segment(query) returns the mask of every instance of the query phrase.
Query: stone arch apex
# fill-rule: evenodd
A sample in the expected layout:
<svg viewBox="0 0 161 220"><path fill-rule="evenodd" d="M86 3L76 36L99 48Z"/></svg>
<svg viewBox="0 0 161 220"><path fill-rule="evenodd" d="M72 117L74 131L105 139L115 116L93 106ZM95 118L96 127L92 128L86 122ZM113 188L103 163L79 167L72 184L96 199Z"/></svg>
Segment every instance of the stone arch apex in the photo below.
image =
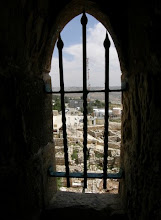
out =
<svg viewBox="0 0 161 220"><path fill-rule="evenodd" d="M59 34L68 23L77 16L83 13L83 11L84 11L92 16L100 22L101 22L104 27L106 28L110 35L113 41L117 51L121 69L121 66L124 66L123 60L124 60L122 56L121 48L118 37L114 32L109 18L105 12L101 9L98 3L87 0L72 0L63 8L61 10L57 16L55 23L53 25L51 33L52 35L50 39L46 48L47 48L44 58L43 66L44 72L50 72L52 55L53 53L54 47Z"/></svg>

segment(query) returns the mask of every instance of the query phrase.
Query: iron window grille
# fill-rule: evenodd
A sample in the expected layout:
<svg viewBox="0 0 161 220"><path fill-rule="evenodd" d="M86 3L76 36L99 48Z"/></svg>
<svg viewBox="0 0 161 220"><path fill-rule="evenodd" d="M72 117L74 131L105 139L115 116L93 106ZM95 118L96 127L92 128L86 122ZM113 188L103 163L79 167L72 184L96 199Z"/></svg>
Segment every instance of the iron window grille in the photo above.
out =
<svg viewBox="0 0 161 220"><path fill-rule="evenodd" d="M105 89L101 90L88 90L87 85L87 64L86 59L87 61L86 52L86 27L88 20L84 11L81 20L82 27L83 51L83 91L65 91L64 87L63 66L63 56L62 52L64 44L61 38L60 33L58 38L57 45L59 56L59 61L60 83L60 92L48 91L45 92L49 93L59 93L61 96L62 123L63 132L64 148L65 168L65 172L58 172L53 170L53 166L49 166L48 172L50 177L66 177L67 183L67 187L70 187L70 178L84 178L84 184L83 189L87 188L87 178L96 178L103 179L103 188L106 189L107 187L107 179L121 179L123 172L121 168L118 173L107 173L108 159L107 161L108 155L108 135L109 125L108 121L109 117L109 92L123 92L126 88L125 84L121 89L111 90L109 87L109 53L110 43L107 32L106 37L104 42L105 54ZM96 92L100 92L105 94L105 114L104 135L104 149L103 168L102 173L91 173L87 172L87 95L92 92L94 93ZM68 93L83 93L83 148L84 168L84 172L69 172L68 147L67 138L65 108L64 95Z"/></svg>

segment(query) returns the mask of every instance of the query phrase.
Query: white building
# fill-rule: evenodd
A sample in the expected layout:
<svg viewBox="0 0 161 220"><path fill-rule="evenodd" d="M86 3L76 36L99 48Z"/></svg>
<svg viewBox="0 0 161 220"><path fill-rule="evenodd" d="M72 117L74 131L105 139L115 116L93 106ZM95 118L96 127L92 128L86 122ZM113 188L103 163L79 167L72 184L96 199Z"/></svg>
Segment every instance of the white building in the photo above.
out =
<svg viewBox="0 0 161 220"><path fill-rule="evenodd" d="M116 107L112 109L112 114L115 116L120 116L121 114L121 108L116 108Z"/></svg>

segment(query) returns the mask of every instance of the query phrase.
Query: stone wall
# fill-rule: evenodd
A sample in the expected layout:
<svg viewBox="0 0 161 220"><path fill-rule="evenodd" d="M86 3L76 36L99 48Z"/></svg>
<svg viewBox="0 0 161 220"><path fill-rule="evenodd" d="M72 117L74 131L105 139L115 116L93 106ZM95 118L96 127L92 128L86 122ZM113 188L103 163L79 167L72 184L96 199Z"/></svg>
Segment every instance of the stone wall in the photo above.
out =
<svg viewBox="0 0 161 220"><path fill-rule="evenodd" d="M70 20L85 10L101 22L111 34L117 50L122 73L122 80L128 82L129 89L123 95L122 142L121 164L124 169L124 177L121 184L120 192L125 206L132 220L153 219L161 219L161 177L160 173L161 167L161 110L161 46L160 42L161 36L160 26L161 14L160 1L151 1L147 2L141 1L118 1L116 6L116 1L108 1L108 7L106 1L94 0L80 1L82 0L54 1L45 0L31 1L6 0L1 2L0 13L0 46L1 50L0 57L0 102L1 140L0 147L1 203L6 219L9 215L18 219L38 219L47 199L46 190L48 186L46 166L42 164L44 148L51 150L48 143L52 141L51 99L44 93L42 79L43 72L49 73L52 53L58 34Z"/></svg>
<svg viewBox="0 0 161 220"><path fill-rule="evenodd" d="M131 14L129 17L129 21L131 25L129 29L129 38L131 39L129 42L129 68L128 83L129 87L128 91L123 93L123 105L122 132L122 165L124 168L124 180L122 183L121 193L130 214L130 219L161 219L161 202L160 198L161 190L161 178L160 174L161 164L161 144L161 113L160 109L161 105L161 75L160 62L158 58L161 54L161 46L157 47L156 45L160 44L158 32L161 29L157 19L157 15L153 17L147 5L143 15L143 6L139 8L133 3L131 10L130 8ZM139 14L145 17L140 21ZM135 9L136 16L133 14Z"/></svg>
<svg viewBox="0 0 161 220"><path fill-rule="evenodd" d="M47 200L42 193L46 191L46 198L48 193L47 184L47 177L46 170L43 170L48 160L48 165L54 162L52 157L48 155L48 159L44 162L43 158L46 153L47 149L51 152L53 147L45 147L50 141L52 144L52 132L50 132L52 128L51 113L50 96L47 96L44 92L44 86L43 82L40 78L36 77L23 76L16 70L10 68L11 76L0 76L0 93L4 95L1 98L1 114L0 118L1 124L1 138L0 159L1 193L1 197L3 205L3 211L7 213L6 218L7 220L10 215L16 215L18 219L26 219L30 218L30 214L34 211L36 216L40 214L40 207L44 206ZM10 206L10 213L5 209ZM7 198L11 198L8 202ZM28 211L26 213L26 206Z"/></svg>

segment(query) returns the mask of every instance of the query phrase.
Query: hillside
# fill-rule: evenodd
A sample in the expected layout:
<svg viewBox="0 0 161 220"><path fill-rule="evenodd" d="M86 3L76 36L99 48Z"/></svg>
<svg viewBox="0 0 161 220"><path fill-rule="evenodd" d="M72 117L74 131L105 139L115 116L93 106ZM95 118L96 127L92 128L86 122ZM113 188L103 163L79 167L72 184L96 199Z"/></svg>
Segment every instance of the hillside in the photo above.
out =
<svg viewBox="0 0 161 220"><path fill-rule="evenodd" d="M121 102L121 92L110 92L109 95L109 100L111 103L115 103L120 104ZM92 101L97 99L101 101L104 101L104 92L102 93L98 92L97 94L97 92L91 93L93 92L89 93L90 99ZM80 93L73 93L71 94L66 94L67 97L75 98L79 98L84 94ZM69 87L64 89L66 90L64 91L80 91L83 89L80 87ZM102 90L105 88L99 87L92 87L90 88L91 92L93 90ZM110 87L110 89L120 89L120 87L116 87L118 86L114 87ZM59 91L60 88L56 87L58 88L53 88L54 93L55 91Z"/></svg>

